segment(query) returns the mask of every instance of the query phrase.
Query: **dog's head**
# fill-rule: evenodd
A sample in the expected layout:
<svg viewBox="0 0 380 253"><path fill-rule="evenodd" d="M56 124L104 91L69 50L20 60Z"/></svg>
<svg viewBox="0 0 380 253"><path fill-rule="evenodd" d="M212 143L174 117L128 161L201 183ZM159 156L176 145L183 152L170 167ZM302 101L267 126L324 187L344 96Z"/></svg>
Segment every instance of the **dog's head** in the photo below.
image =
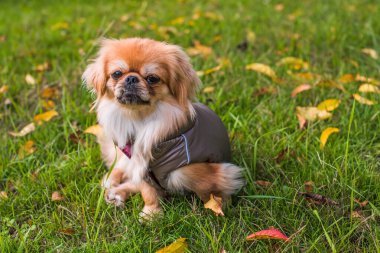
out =
<svg viewBox="0 0 380 253"><path fill-rule="evenodd" d="M126 108L134 110L138 110L148 107L154 107L157 102L163 100L175 102L182 107L186 109L189 103L194 97L196 89L200 81L197 76L191 65L188 57L180 47L149 39L135 38L117 40L109 39L102 40L100 49L97 57L94 62L88 65L82 77L88 87L94 91L99 99L105 96Z"/></svg>

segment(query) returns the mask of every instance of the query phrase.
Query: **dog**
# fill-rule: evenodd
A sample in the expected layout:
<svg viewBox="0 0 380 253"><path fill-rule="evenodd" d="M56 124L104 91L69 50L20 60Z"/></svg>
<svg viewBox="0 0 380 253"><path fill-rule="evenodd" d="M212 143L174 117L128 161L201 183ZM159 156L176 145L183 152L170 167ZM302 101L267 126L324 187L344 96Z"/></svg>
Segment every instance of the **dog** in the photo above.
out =
<svg viewBox="0 0 380 253"><path fill-rule="evenodd" d="M204 203L210 199L210 194L226 199L243 186L242 169L230 163L230 146L227 132L221 120L211 109L200 103L194 103L196 90L200 83L187 55L179 46L144 38L130 38L126 39L102 39L96 59L86 67L82 78L87 87L97 95L94 104L98 121L104 131L98 138L104 163L112 170L102 179L102 185L105 189L105 201L118 206L123 206L130 193L141 193L145 205L140 215L147 218L162 212L159 199L166 193L194 192Z"/></svg>

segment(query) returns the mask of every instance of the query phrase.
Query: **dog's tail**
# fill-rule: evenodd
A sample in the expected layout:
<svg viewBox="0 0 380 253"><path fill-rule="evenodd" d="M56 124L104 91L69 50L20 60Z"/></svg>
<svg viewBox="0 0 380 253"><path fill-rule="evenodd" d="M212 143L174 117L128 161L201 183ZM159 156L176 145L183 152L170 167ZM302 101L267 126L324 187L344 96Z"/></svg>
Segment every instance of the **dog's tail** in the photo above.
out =
<svg viewBox="0 0 380 253"><path fill-rule="evenodd" d="M194 163L196 164L191 164L176 170L168 175L168 188L177 191L189 190L194 192L206 203L209 199L211 194L225 198L227 198L234 193L243 187L244 181L242 174L242 169L235 165L228 163Z"/></svg>

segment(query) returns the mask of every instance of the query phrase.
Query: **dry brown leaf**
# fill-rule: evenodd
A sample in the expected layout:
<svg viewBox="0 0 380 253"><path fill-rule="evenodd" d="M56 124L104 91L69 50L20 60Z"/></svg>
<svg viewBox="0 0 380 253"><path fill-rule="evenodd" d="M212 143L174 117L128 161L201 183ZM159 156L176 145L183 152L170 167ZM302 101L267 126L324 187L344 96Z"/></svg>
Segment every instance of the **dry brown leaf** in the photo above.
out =
<svg viewBox="0 0 380 253"><path fill-rule="evenodd" d="M302 192L298 194L302 195L301 196L305 197L306 200L311 203L318 205L331 205L336 206L340 204L335 201L322 195L313 193L306 192Z"/></svg>
<svg viewBox="0 0 380 253"><path fill-rule="evenodd" d="M40 64L36 66L35 65L35 70L39 72L42 72L48 70L50 68L50 64L47 62L43 62L45 63Z"/></svg>
<svg viewBox="0 0 380 253"><path fill-rule="evenodd" d="M358 94L354 93L356 94L353 94L354 99L359 102L359 103L368 105L372 105L376 104L376 102L363 97Z"/></svg>
<svg viewBox="0 0 380 253"><path fill-rule="evenodd" d="M250 64L245 67L247 71L248 70L251 70L268 76L272 78L276 78L276 74L272 68L267 65L259 63L253 63L251 64Z"/></svg>
<svg viewBox="0 0 380 253"><path fill-rule="evenodd" d="M22 128L20 132L15 132L11 131L7 132L12 136L17 137L21 137L26 135L34 131L35 129L35 124L33 123L31 123Z"/></svg>
<svg viewBox="0 0 380 253"><path fill-rule="evenodd" d="M215 88L216 87L209 86L207 87L206 87L201 91L204 93L210 93L214 92Z"/></svg>
<svg viewBox="0 0 380 253"><path fill-rule="evenodd" d="M42 103L42 107L47 110L51 110L55 108L55 102L51 100L43 100Z"/></svg>
<svg viewBox="0 0 380 253"><path fill-rule="evenodd" d="M186 50L189 55L191 56L195 56L199 55L205 58L211 55L213 52L212 48L201 44L198 40L195 40L194 43L194 47L189 48Z"/></svg>
<svg viewBox="0 0 380 253"><path fill-rule="evenodd" d="M341 76L340 76L338 80L339 82L344 83L350 83L355 81L355 78L353 74L345 74Z"/></svg>
<svg viewBox="0 0 380 253"><path fill-rule="evenodd" d="M58 93L58 90L56 88L52 87L48 87L44 88L41 92L41 97L43 98L47 98L47 99L55 97L57 97Z"/></svg>
<svg viewBox="0 0 380 253"><path fill-rule="evenodd" d="M317 108L320 110L331 111L335 110L339 105L340 105L341 101L337 99L327 99L318 104Z"/></svg>
<svg viewBox="0 0 380 253"><path fill-rule="evenodd" d="M323 149L329 137L332 133L338 133L340 130L337 128L329 127L325 129L322 133L320 137L320 148Z"/></svg>
<svg viewBox="0 0 380 253"><path fill-rule="evenodd" d="M67 235L73 235L75 234L75 230L72 228L63 228L65 229L61 229L58 231L62 234Z"/></svg>
<svg viewBox="0 0 380 253"><path fill-rule="evenodd" d="M36 149L34 141L30 140L27 140L25 144L20 147L19 150L18 154L20 159L23 159L24 157L33 153L37 150Z"/></svg>
<svg viewBox="0 0 380 253"><path fill-rule="evenodd" d="M252 93L252 97L258 97L266 94L273 95L277 93L277 89L273 86L265 86L267 87L262 87L257 89Z"/></svg>
<svg viewBox="0 0 380 253"><path fill-rule="evenodd" d="M183 253L187 252L187 247L186 238L178 238L176 241L169 245L163 248L158 250L156 253Z"/></svg>
<svg viewBox="0 0 380 253"><path fill-rule="evenodd" d="M84 133L92 134L96 136L98 136L102 134L103 133L103 129L102 128L99 124L94 124L96 125L93 125L84 130Z"/></svg>
<svg viewBox="0 0 380 253"><path fill-rule="evenodd" d="M296 107L297 115L299 115L308 121L323 120L327 119L332 117L332 114L324 110L320 110L316 107Z"/></svg>
<svg viewBox="0 0 380 253"><path fill-rule="evenodd" d="M292 97L294 98L297 94L298 94L304 91L306 91L312 89L312 86L308 84L303 84L298 86L292 91L291 96Z"/></svg>
<svg viewBox="0 0 380 253"><path fill-rule="evenodd" d="M370 84L361 84L359 88L359 92L368 93L373 93L380 94L380 90L377 86Z"/></svg>
<svg viewBox="0 0 380 253"><path fill-rule="evenodd" d="M4 85L0 87L0 94L3 94L7 92L8 90L8 85Z"/></svg>
<svg viewBox="0 0 380 253"><path fill-rule="evenodd" d="M210 209L214 212L216 216L224 216L224 214L222 210L222 199L221 197L217 197L212 194L210 194L210 200L206 203L204 205L205 208Z"/></svg>
<svg viewBox="0 0 380 253"><path fill-rule="evenodd" d="M272 184L271 182L262 180L259 180L255 181L255 185L256 184L260 186L265 188L269 188Z"/></svg>
<svg viewBox="0 0 380 253"><path fill-rule="evenodd" d="M52 110L50 111L36 115L35 117L34 115L34 121L39 125L40 125L44 122L48 122L49 121L53 118L57 116L58 116L58 112L54 111L56 110Z"/></svg>
<svg viewBox="0 0 380 253"><path fill-rule="evenodd" d="M272 228L271 229L263 230L252 234L246 237L246 240L254 240L269 239L273 239L287 241L290 239L280 231L278 229Z"/></svg>
<svg viewBox="0 0 380 253"><path fill-rule="evenodd" d="M309 64L303 60L299 58L291 57L285 57L281 59L275 64L278 66L288 66L295 70L305 69L306 71L309 67Z"/></svg>
<svg viewBox="0 0 380 253"><path fill-rule="evenodd" d="M360 51L365 54L376 60L378 59L378 56L377 51L371 48L364 48Z"/></svg>
<svg viewBox="0 0 380 253"><path fill-rule="evenodd" d="M25 76L25 80L27 84L31 85L35 85L36 83L36 81L32 75L28 74Z"/></svg>
<svg viewBox="0 0 380 253"><path fill-rule="evenodd" d="M304 182L304 185L306 192L313 192L314 186L314 182L312 181L308 181Z"/></svg>
<svg viewBox="0 0 380 253"><path fill-rule="evenodd" d="M366 205L370 202L367 200L366 200L362 202L359 200L358 199L354 199L355 202L360 205L361 208L366 207L364 206L368 206Z"/></svg>
<svg viewBox="0 0 380 253"><path fill-rule="evenodd" d="M8 199L8 195L7 192L3 191L1 191L0 194L0 200L4 200Z"/></svg>
<svg viewBox="0 0 380 253"><path fill-rule="evenodd" d="M51 200L54 201L61 201L65 198L59 193L61 192L55 191L52 193Z"/></svg>

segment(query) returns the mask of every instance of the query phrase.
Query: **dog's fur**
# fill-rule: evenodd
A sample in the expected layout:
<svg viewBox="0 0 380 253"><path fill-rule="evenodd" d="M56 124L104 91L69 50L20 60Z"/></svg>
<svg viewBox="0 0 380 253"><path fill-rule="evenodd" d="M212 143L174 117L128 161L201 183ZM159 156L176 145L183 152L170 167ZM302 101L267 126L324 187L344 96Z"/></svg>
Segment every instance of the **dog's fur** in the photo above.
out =
<svg viewBox="0 0 380 253"><path fill-rule="evenodd" d="M148 39L133 38L118 40L103 39L97 58L87 68L83 75L83 79L89 88L96 93L97 98L95 104L99 123L103 128L103 132L98 138L104 161L110 167L114 164L112 171L104 177L102 184L106 190L105 197L106 201L118 205L122 205L130 193L141 192L145 205L141 215L150 215L161 211L159 200L160 192L144 180L149 162L152 158L151 150L154 145L187 124L188 120L195 117L195 112L191 103L194 99L196 90L200 82L190 63L189 59L180 47ZM208 201L211 194L225 198L229 196L243 185L240 168L234 165L225 163L197 163L182 167L169 174L167 191L174 192L191 191L196 193L204 202ZM132 75L139 80L131 96L125 89L125 79ZM115 144L122 146L133 140L131 159L126 157ZM159 81L155 83L147 83L148 76L158 77ZM117 71L121 71L121 76L117 78L111 75Z"/></svg>

